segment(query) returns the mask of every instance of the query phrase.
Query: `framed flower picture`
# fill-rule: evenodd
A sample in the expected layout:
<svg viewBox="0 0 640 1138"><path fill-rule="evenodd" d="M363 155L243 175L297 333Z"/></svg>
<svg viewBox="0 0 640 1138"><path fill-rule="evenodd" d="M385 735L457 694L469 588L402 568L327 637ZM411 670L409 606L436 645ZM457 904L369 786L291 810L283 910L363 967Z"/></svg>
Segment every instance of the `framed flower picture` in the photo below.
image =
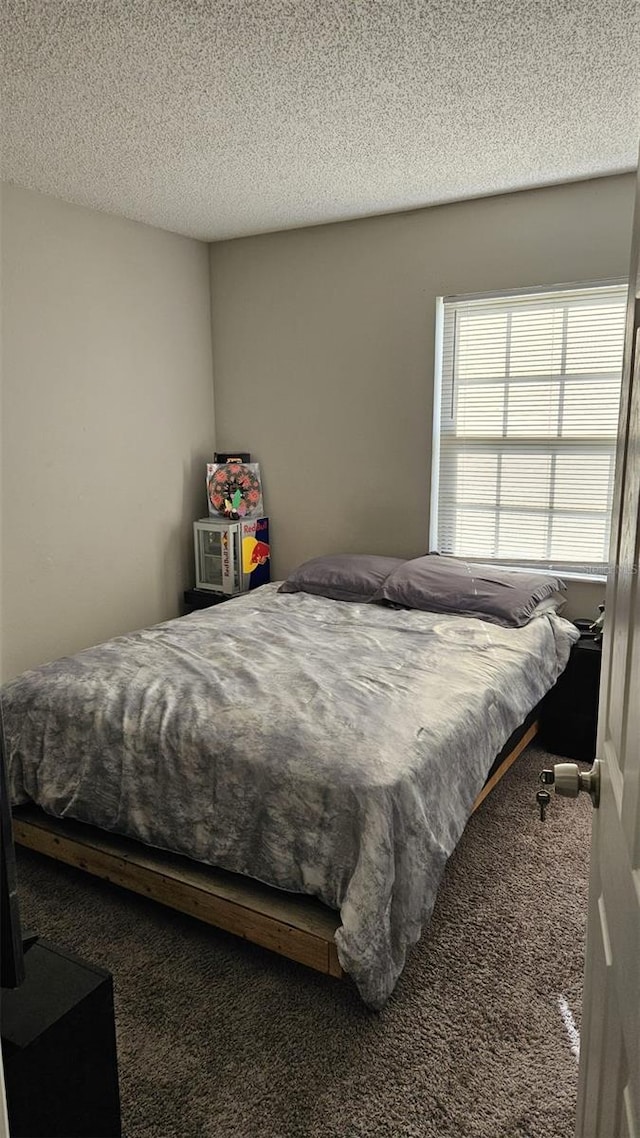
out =
<svg viewBox="0 0 640 1138"><path fill-rule="evenodd" d="M209 516L224 517L234 520L263 515L263 500L259 464L231 461L227 463L207 463L207 493Z"/></svg>

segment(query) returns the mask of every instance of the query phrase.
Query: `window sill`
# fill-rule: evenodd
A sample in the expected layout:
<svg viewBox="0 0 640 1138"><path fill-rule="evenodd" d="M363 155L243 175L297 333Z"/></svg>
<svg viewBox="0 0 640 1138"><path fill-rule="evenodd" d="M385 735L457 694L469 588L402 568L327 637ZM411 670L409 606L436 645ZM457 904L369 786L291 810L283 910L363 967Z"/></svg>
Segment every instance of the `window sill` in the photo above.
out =
<svg viewBox="0 0 640 1138"><path fill-rule="evenodd" d="M521 565L505 565L497 562L493 563L498 568L509 570L525 572L533 572L549 576L558 577L567 582L579 582L590 583L598 585L605 585L607 580L607 576L599 573L583 573L571 570L551 569L544 567Z"/></svg>
<svg viewBox="0 0 640 1138"><path fill-rule="evenodd" d="M560 567L550 568L532 563L517 563L513 562L507 563L496 560L476 558L463 558L462 555L440 554L444 557L457 557L465 561L469 564L490 565L496 568L511 572L526 572L549 576L558 577L567 582L579 582L592 583L598 585L605 585L607 581L607 575L600 572L580 572L576 570L564 570Z"/></svg>
<svg viewBox="0 0 640 1138"><path fill-rule="evenodd" d="M544 573L548 572L561 577L564 581L571 582L578 582L591 583L597 585L606 585L607 579L606 575L598 574L587 574L571 572L566 572L558 571L557 575L555 571L539 570Z"/></svg>

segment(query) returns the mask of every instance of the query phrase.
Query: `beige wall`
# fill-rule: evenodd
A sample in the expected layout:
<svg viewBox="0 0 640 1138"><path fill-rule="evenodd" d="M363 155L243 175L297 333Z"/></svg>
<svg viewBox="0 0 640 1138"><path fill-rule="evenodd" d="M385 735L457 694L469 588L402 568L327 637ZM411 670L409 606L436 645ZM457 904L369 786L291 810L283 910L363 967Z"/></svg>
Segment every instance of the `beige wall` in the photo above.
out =
<svg viewBox="0 0 640 1138"><path fill-rule="evenodd" d="M271 516L275 574L282 576L303 559L326 552L343 551L416 555L426 550L430 477L435 301L441 295L625 276L628 270L634 179L628 175L432 208L414 212L224 242L211 246L211 267L217 446L250 449L262 463L267 507ZM604 590L591 584L572 587L569 613L591 612Z"/></svg>
<svg viewBox="0 0 640 1138"><path fill-rule="evenodd" d="M5 184L2 203L3 413L2 459L4 492L2 519L3 677L127 630L179 614L181 591L193 581L191 522L206 509L203 468L213 449L213 406L207 246L201 243Z"/></svg>
<svg viewBox="0 0 640 1138"><path fill-rule="evenodd" d="M207 247L200 243L8 185L2 197L2 638L2 677L113 635L178 614L181 590L192 581L191 519L205 512L202 470L214 447ZM250 448L262 463L278 576L309 555L342 548L414 555L425 549L428 518L434 313L436 295L616 276L626 273L634 180L626 176L348 223L220 243L210 249L217 446ZM602 594L599 587L573 586L569 612L590 612Z"/></svg>

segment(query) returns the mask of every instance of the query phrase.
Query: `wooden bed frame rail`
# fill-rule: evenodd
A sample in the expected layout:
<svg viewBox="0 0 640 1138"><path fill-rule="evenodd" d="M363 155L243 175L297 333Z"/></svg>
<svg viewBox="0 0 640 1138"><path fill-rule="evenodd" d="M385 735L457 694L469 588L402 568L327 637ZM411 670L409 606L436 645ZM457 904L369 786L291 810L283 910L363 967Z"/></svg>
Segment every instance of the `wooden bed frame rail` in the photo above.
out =
<svg viewBox="0 0 640 1138"><path fill-rule="evenodd" d="M16 843L70 865L240 937L328 975L340 978L344 975L338 959L334 936L340 924L339 914L312 898L297 894L289 894L240 876L199 864L187 858L147 847L141 843L96 829L82 823L55 819L37 808L19 807L14 811L13 828ZM498 765L474 803L474 812L536 734L538 723L534 721Z"/></svg>

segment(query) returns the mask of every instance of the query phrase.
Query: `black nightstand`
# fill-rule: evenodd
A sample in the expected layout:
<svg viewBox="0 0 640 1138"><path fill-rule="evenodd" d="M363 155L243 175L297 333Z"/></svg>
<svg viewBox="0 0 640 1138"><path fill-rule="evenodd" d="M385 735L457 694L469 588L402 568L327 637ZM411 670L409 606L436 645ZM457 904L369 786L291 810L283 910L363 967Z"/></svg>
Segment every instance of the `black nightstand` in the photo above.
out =
<svg viewBox="0 0 640 1138"><path fill-rule="evenodd" d="M26 981L15 990L2 990L2 1049L10 1132L16 1138L88 1138L120 1138L121 1128L112 978L110 974L43 940L38 940L25 954Z"/></svg>
<svg viewBox="0 0 640 1138"><path fill-rule="evenodd" d="M591 763L595 757L596 735L602 647L601 641L583 634L572 648L567 667L543 701L541 708L539 738L542 745L552 753Z"/></svg>
<svg viewBox="0 0 640 1138"><path fill-rule="evenodd" d="M231 595L195 588L184 590L183 596L186 613L190 613L197 610L207 608L213 605L232 599Z"/></svg>

